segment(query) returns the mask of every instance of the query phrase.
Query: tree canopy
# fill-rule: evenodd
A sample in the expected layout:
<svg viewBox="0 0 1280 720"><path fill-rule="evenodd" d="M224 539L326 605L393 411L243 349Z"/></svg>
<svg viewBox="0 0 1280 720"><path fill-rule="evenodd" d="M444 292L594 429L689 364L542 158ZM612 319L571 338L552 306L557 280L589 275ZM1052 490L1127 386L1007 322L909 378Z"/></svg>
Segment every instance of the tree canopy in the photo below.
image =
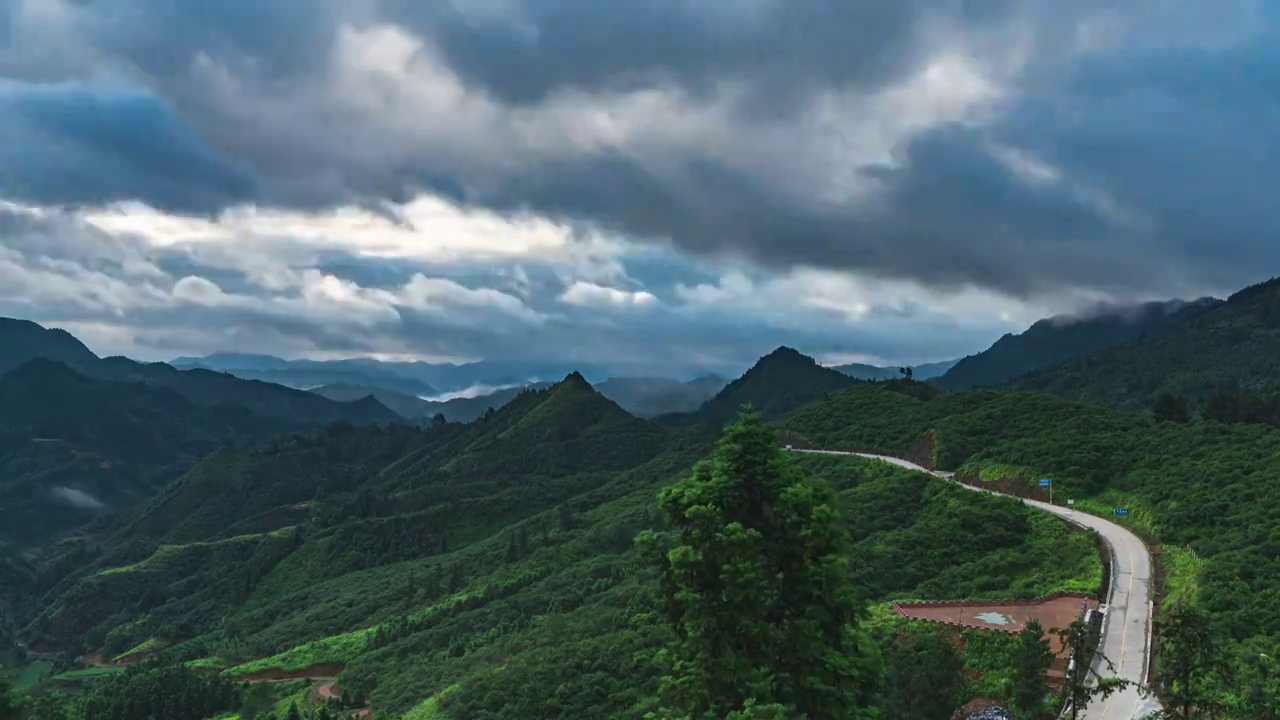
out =
<svg viewBox="0 0 1280 720"><path fill-rule="evenodd" d="M698 464L690 477L663 490L659 498L670 536L644 532L638 540L660 573L658 609L674 632L675 642L660 656L669 668L664 687L672 710L680 717L720 718L754 704L786 707L789 717L854 718L865 716L875 690L877 670L871 645L858 627L864 610L850 581L849 534L836 494L826 482L811 480L782 452L773 429L760 413L749 408L722 436L711 458Z"/></svg>

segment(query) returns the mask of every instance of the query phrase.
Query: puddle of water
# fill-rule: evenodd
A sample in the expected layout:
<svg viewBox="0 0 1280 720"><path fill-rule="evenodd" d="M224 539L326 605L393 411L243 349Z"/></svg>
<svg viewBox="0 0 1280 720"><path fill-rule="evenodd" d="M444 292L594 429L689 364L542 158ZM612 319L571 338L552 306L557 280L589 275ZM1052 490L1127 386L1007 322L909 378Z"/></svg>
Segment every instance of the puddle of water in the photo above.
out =
<svg viewBox="0 0 1280 720"><path fill-rule="evenodd" d="M1005 615L998 612L985 612L976 615L975 618L983 623L995 625L1007 625L1012 623L1012 619Z"/></svg>

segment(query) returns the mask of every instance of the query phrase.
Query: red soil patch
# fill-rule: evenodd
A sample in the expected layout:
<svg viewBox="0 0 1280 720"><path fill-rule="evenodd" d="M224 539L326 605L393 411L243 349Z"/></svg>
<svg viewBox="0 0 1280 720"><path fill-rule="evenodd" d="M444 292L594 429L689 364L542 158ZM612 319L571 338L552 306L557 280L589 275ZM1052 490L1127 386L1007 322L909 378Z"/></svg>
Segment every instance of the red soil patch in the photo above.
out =
<svg viewBox="0 0 1280 720"><path fill-rule="evenodd" d="M1082 616L1085 609L1097 609L1099 603L1092 597L1079 594L1061 593L1034 600L1024 601L965 601L925 603L894 604L894 610L904 617L966 628L991 630L1016 635L1033 619L1038 620L1045 630L1056 659L1048 674L1052 678L1063 678L1069 652L1052 630L1063 628Z"/></svg>
<svg viewBox="0 0 1280 720"><path fill-rule="evenodd" d="M150 655L150 653L141 653L114 661L106 661L101 652L95 652L88 655L75 658L78 662L89 667L123 667L137 661L129 658L144 658Z"/></svg>

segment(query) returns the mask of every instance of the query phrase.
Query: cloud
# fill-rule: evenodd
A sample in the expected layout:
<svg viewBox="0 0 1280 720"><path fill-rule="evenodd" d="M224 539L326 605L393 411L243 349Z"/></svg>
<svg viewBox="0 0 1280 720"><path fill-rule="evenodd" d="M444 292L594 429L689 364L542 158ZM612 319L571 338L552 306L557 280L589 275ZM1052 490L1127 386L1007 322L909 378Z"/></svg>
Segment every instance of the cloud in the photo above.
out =
<svg viewBox="0 0 1280 720"><path fill-rule="evenodd" d="M643 290L629 291L608 287L585 281L576 281L561 294L560 301L572 305L621 308L634 307L641 308L657 304L658 300L652 293Z"/></svg>
<svg viewBox="0 0 1280 720"><path fill-rule="evenodd" d="M95 204L145 197L157 204L174 209L210 211L255 197L252 175L214 152L154 94L132 88L92 87L75 84L37 85L0 80L0 189L0 196L36 204Z"/></svg>
<svg viewBox="0 0 1280 720"><path fill-rule="evenodd" d="M478 359L573 360L641 372L738 371L779 344L790 344L820 355L861 354L898 361L942 358L977 350L992 338L1038 317L1044 308L1026 305L1011 317L1008 303L990 294L935 295L912 285L858 281L839 273L806 271L778 275L750 265L710 263L648 245L584 240L551 252L512 253L499 261L483 248L478 258L386 257L384 238L370 238L373 255L343 240L354 216L328 228L332 235L287 236L279 227L326 228L324 215L273 216L261 229L245 217L232 222L236 242L223 238L228 229L209 219L156 216L151 209L125 208L106 214L8 207L0 215L0 312L70 329L100 353L160 359L222 351L263 352L289 356L339 357L357 355L448 360ZM470 236L467 222L446 213L436 226L426 215L414 226L424 242L446 228ZM493 219L479 215L470 221L484 229ZM956 307L953 314L939 313L933 305ZM407 235L398 247L414 248Z"/></svg>
<svg viewBox="0 0 1280 720"><path fill-rule="evenodd" d="M75 507L86 510L101 510L105 508L105 504L86 492L73 488L61 486L52 488L51 493L54 497L67 503Z"/></svg>
<svg viewBox="0 0 1280 720"><path fill-rule="evenodd" d="M868 3L827 0L597 4L555 0L305 0L220 2L0 0L12 10L12 42L0 48L0 196L28 205L77 207L89 230L12 233L0 254L8 308L49 318L68 317L118 343L123 315L145 348L259 344L301 352L414 352L451 356L563 348L567 337L598 356L695 338L705 358L740 357L756 333L907 361L928 348L891 322L940 332L935 358L1036 311L1063 312L1091 303L1222 293L1273 273L1280 247L1267 238L1280 219L1264 192L1280 180L1269 118L1275 113L1276 12L1249 0L1171 7L1162 0ZM165 319L166 302L205 321L204 338ZM865 348L827 341L851 326Z"/></svg>

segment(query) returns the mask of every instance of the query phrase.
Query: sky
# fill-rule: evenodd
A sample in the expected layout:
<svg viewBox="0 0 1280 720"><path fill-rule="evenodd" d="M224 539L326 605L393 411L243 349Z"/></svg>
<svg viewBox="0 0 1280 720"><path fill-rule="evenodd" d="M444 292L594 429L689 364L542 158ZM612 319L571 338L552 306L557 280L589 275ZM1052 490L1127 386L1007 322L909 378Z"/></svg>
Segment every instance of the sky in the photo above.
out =
<svg viewBox="0 0 1280 720"><path fill-rule="evenodd" d="M1280 3L1257 0L1025 0L657 0L641 3L562 0L0 0L0 313L70 330L97 352L153 359L231 351L319 358L568 359L641 368L733 366L787 344L827 362L920 363L969 355L1047 315L1085 312L1099 304L1219 295L1280 273L1280 205L1270 197L1280 184Z"/></svg>

